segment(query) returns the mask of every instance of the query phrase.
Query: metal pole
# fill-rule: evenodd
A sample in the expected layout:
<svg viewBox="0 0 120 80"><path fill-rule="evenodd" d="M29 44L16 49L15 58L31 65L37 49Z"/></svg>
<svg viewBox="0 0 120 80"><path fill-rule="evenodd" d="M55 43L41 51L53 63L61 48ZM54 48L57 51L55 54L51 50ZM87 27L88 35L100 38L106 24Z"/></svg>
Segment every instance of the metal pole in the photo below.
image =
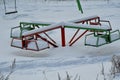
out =
<svg viewBox="0 0 120 80"><path fill-rule="evenodd" d="M3 0L5 12L6 14L6 4L5 0Z"/></svg>
<svg viewBox="0 0 120 80"><path fill-rule="evenodd" d="M76 0L78 8L81 12L83 15L83 10L81 5L80 0Z"/></svg>
<svg viewBox="0 0 120 80"><path fill-rule="evenodd" d="M17 11L16 2L16 0L15 1L15 11Z"/></svg>
<svg viewBox="0 0 120 80"><path fill-rule="evenodd" d="M70 44L72 42L75 37L78 33L80 29L78 29L75 34L74 34L72 38L69 42Z"/></svg>
<svg viewBox="0 0 120 80"><path fill-rule="evenodd" d="M83 32L77 39L72 42L69 46L71 46L78 40L89 30L87 30Z"/></svg>
<svg viewBox="0 0 120 80"><path fill-rule="evenodd" d="M65 41L66 43L65 38L65 28L61 27L61 37L62 43L62 47L65 47L66 45Z"/></svg>

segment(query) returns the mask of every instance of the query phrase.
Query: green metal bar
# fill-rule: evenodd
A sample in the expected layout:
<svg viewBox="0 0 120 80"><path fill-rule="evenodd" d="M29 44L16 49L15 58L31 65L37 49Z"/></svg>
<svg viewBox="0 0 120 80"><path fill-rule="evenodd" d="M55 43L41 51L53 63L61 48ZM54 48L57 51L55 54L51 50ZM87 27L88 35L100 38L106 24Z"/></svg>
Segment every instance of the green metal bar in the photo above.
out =
<svg viewBox="0 0 120 80"><path fill-rule="evenodd" d="M3 0L5 12L6 14L6 4L5 0Z"/></svg>
<svg viewBox="0 0 120 80"><path fill-rule="evenodd" d="M38 23L26 22L20 22L20 28L21 32L20 33L20 38L22 36L23 30L29 30L27 31L35 29L35 25L36 27L43 26L47 26L51 24L49 23ZM27 27L26 28L26 26L27 26Z"/></svg>
<svg viewBox="0 0 120 80"><path fill-rule="evenodd" d="M97 38L96 47L98 47L99 43L98 45L99 41L99 35Z"/></svg>
<svg viewBox="0 0 120 80"><path fill-rule="evenodd" d="M16 26L16 27L11 28L10 37L13 38L15 36L12 36L12 33L14 29L19 28L20 28L20 26ZM16 36L16 38L17 38L17 37Z"/></svg>
<svg viewBox="0 0 120 80"><path fill-rule="evenodd" d="M76 0L78 8L81 12L83 15L83 10L81 5L80 0Z"/></svg>
<svg viewBox="0 0 120 80"><path fill-rule="evenodd" d="M85 45L88 46L98 47L104 45L108 43L106 42L110 43L106 40L108 40L108 35L104 34L106 35L96 35L93 33L89 34L88 33L85 37ZM97 38L95 46L94 44L88 44L86 43L88 35L89 36L92 35ZM100 38L104 38L105 39L105 43L103 43L99 44L100 40Z"/></svg>
<svg viewBox="0 0 120 80"><path fill-rule="evenodd" d="M100 20L100 22L107 22L109 25L110 26L110 30L112 30L112 27L110 21L104 20Z"/></svg>
<svg viewBox="0 0 120 80"><path fill-rule="evenodd" d="M112 42L113 42L120 39L120 31L119 30L115 30L115 31L110 32L110 39L111 37L111 35L116 32L118 32L119 38L118 38L114 40L111 39L111 43Z"/></svg>
<svg viewBox="0 0 120 80"><path fill-rule="evenodd" d="M20 22L20 37L22 37L22 30L23 32L22 28L22 24Z"/></svg>
<svg viewBox="0 0 120 80"><path fill-rule="evenodd" d="M16 2L17 4L16 0L15 1L15 10L17 13L17 9Z"/></svg>
<svg viewBox="0 0 120 80"><path fill-rule="evenodd" d="M86 44L87 38L88 36L93 35L94 35L94 33L90 33L90 34L85 35L85 40L84 44L87 45L89 44Z"/></svg>
<svg viewBox="0 0 120 80"><path fill-rule="evenodd" d="M108 30L108 42L111 43L111 35L110 37L111 33L110 30L109 32Z"/></svg>
<svg viewBox="0 0 120 80"><path fill-rule="evenodd" d="M114 30L116 31L112 31L111 33L118 32L120 35L120 31L118 30Z"/></svg>
<svg viewBox="0 0 120 80"><path fill-rule="evenodd" d="M26 22L20 22L20 24L32 25L36 25L47 26L51 24L49 23L38 23Z"/></svg>
<svg viewBox="0 0 120 80"><path fill-rule="evenodd" d="M71 42L69 46L71 46L83 36L88 30L85 31L79 36L72 42Z"/></svg>

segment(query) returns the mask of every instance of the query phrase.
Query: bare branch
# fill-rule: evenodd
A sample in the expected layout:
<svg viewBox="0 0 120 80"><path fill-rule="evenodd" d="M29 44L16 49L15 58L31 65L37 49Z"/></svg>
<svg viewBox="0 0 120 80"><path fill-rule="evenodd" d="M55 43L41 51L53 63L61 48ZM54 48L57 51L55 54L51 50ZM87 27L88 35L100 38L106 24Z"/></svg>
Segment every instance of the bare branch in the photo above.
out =
<svg viewBox="0 0 120 80"><path fill-rule="evenodd" d="M58 80L61 80L60 74L58 72Z"/></svg>

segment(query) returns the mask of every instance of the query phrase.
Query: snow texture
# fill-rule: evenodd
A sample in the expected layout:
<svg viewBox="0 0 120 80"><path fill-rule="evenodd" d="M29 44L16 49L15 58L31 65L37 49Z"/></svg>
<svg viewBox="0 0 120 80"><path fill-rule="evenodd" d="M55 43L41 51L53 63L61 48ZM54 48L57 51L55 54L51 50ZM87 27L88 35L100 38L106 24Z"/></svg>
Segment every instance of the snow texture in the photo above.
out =
<svg viewBox="0 0 120 80"><path fill-rule="evenodd" d="M69 23L69 21L74 21L85 18L89 16L95 15L100 16L101 19L105 20L109 20L111 23L113 31L117 29L120 29L119 23L120 19L120 1L118 0L110 0L108 4L108 2L104 0L94 1L90 0L82 1L81 2L83 8L84 14L82 14L78 11L76 2L74 1L45 1L47 2L37 0L33 1L34 0L17 0L17 5L18 13L14 14L6 15L4 13L4 9L3 4L4 3L0 2L0 20L1 28L0 35L1 33L0 40L0 72L6 75L9 71L9 64L10 66L14 58L16 58L16 65L15 72L10 76L10 80L45 80L45 75L44 77L43 72L45 72L48 79L51 80L58 80L58 75L57 73L59 72L61 77L64 79L66 78L66 70L72 76L72 80L74 78L76 74L79 74L81 79L79 80L96 80L96 77L98 73L99 75L99 79L97 80L103 80L103 76L101 74L101 63L103 63L105 68L105 73L108 74L110 73L111 63L111 59L113 55L120 55L120 40L114 42L97 48L96 47L84 46L84 37L83 37L72 46L68 46L68 44L64 47L52 48L37 52L33 51L23 50L16 48L10 46L11 41L10 34L10 29L15 26L18 26L20 22L27 22L31 21L40 22L53 22L57 23L57 24L51 24L53 25L42 29L39 29L35 30L32 32L25 32L24 35L30 34L52 28L58 26L58 24L58 23L62 24L64 24L60 22L65 22L65 24L70 25L75 25L79 27L81 25L79 24ZM69 41L75 33L76 29L70 29L66 28L65 30L66 34L66 43L69 43ZM62 41L58 39L60 38L59 32L61 31L55 30L48 34L57 41ZM114 33L116 34L111 34L112 36L112 40L113 40L119 37L118 33ZM21 46L19 40L13 44ZM18 31L14 33L14 36L19 36L19 31ZM119 80L120 76L119 75L113 80ZM75 38L79 36L82 31L83 30L79 30L81 31ZM110 29L107 26L106 29ZM29 47L33 47L35 46L31 46ZM90 32L86 33L89 34Z"/></svg>

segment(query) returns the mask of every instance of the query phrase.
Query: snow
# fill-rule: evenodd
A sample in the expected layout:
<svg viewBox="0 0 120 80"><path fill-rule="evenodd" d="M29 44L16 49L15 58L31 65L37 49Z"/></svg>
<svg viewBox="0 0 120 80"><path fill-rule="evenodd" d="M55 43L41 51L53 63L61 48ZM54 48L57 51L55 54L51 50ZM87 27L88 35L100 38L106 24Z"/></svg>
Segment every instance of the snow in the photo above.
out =
<svg viewBox="0 0 120 80"><path fill-rule="evenodd" d="M37 21L32 21L30 22L30 21L27 23L32 23L41 24L52 24L56 22L49 22Z"/></svg>
<svg viewBox="0 0 120 80"><path fill-rule="evenodd" d="M91 79L92 80L96 80L97 73L99 76L99 80L103 80L101 73L101 65L102 61L105 67L105 73L108 74L111 66L111 57L114 55L120 55L120 40L114 42L97 48L96 47L84 46L84 37L83 37L72 46L68 46L64 47L59 46L58 48L52 48L37 52L33 51L25 50L23 50L16 48L10 46L11 40L10 35L10 31L12 27L18 26L20 22L27 22L31 21L40 22L53 22L58 23L62 22L73 21L78 19L82 19L88 16L96 15L100 16L101 19L105 20L109 20L111 23L113 31L117 29L120 29L119 23L120 17L120 1L118 0L112 0L108 3L105 1L81 1L82 6L84 11L84 14L82 14L78 11L77 6L75 1L53 1L43 2L45 1L39 2L37 0L36 4L34 1L30 0L31 1L25 0L18 0L19 3L17 4L18 8L18 13L14 14L6 15L4 15L4 9L2 4L0 4L0 20L1 28L0 35L1 33L0 40L0 70L3 74L7 74L9 71L9 66L15 57L16 59L16 65L15 72L10 76L10 80L22 80L20 79L29 80L45 80L43 73L45 70L48 80L58 80L57 77L57 73L59 72L61 77L64 79L66 78L66 71L74 78L76 74L80 75L81 79L82 80L87 80ZM69 29L69 28L65 30L66 34L66 37L67 41L70 39L75 31L74 29ZM58 41L60 41L59 38L59 32L61 31L55 30L48 34ZM118 76L113 80L119 80L120 76Z"/></svg>
<svg viewBox="0 0 120 80"><path fill-rule="evenodd" d="M36 40L38 41L31 41L28 45L27 49L28 49L41 50L45 48L48 48L49 46L47 42L40 40Z"/></svg>
<svg viewBox="0 0 120 80"><path fill-rule="evenodd" d="M94 16L90 16L83 18L70 21L68 22L73 22L73 23L82 21L92 19L90 18L100 17L96 15L92 15Z"/></svg>
<svg viewBox="0 0 120 80"><path fill-rule="evenodd" d="M114 40L120 39L120 32L119 31L115 31L117 32L111 33L111 41L116 41Z"/></svg>
<svg viewBox="0 0 120 80"><path fill-rule="evenodd" d="M14 37L18 37L19 39L21 32L20 27L17 27L11 30L11 36Z"/></svg>
<svg viewBox="0 0 120 80"><path fill-rule="evenodd" d="M97 25L96 27L96 25L92 25L82 24L68 23L65 23L65 26L74 26L74 28L85 29L93 29L94 30L98 29L105 30L109 30L111 28L109 26L105 25L100 25L102 26Z"/></svg>
<svg viewBox="0 0 120 80"><path fill-rule="evenodd" d="M32 35L31 34L41 33L45 31L58 28L59 26L63 27L68 26L70 27L71 26L75 28L82 29L92 29L97 30L95 29L106 30L110 30L110 26L104 25L99 26L98 24L97 26L95 25L79 24L71 23L65 22L67 23L63 22L59 22L61 23L56 23L52 24L49 26L41 28L28 31L24 30L23 29L22 36ZM15 37L20 37L20 30L17 30L13 29L16 31L12 31L12 36ZM38 23L33 22L36 24L38 24ZM43 24L44 23L39 23L39 24ZM46 24L49 23L48 21Z"/></svg>
<svg viewBox="0 0 120 80"><path fill-rule="evenodd" d="M16 46L17 47L22 48L22 43L21 39L13 39L13 42L11 44L12 46Z"/></svg>
<svg viewBox="0 0 120 80"><path fill-rule="evenodd" d="M106 38L99 37L101 36L97 37L99 36L95 37L94 34L88 36L87 35L86 40L85 44L87 45L91 45L95 46L99 45L97 46L102 45L107 43L105 39Z"/></svg>
<svg viewBox="0 0 120 80"><path fill-rule="evenodd" d="M36 29L29 31L23 33L23 36L25 36L37 33L41 33L50 29L50 30L53 29L54 29L58 28L65 23L61 22L60 23L56 23L49 26L37 29Z"/></svg>

